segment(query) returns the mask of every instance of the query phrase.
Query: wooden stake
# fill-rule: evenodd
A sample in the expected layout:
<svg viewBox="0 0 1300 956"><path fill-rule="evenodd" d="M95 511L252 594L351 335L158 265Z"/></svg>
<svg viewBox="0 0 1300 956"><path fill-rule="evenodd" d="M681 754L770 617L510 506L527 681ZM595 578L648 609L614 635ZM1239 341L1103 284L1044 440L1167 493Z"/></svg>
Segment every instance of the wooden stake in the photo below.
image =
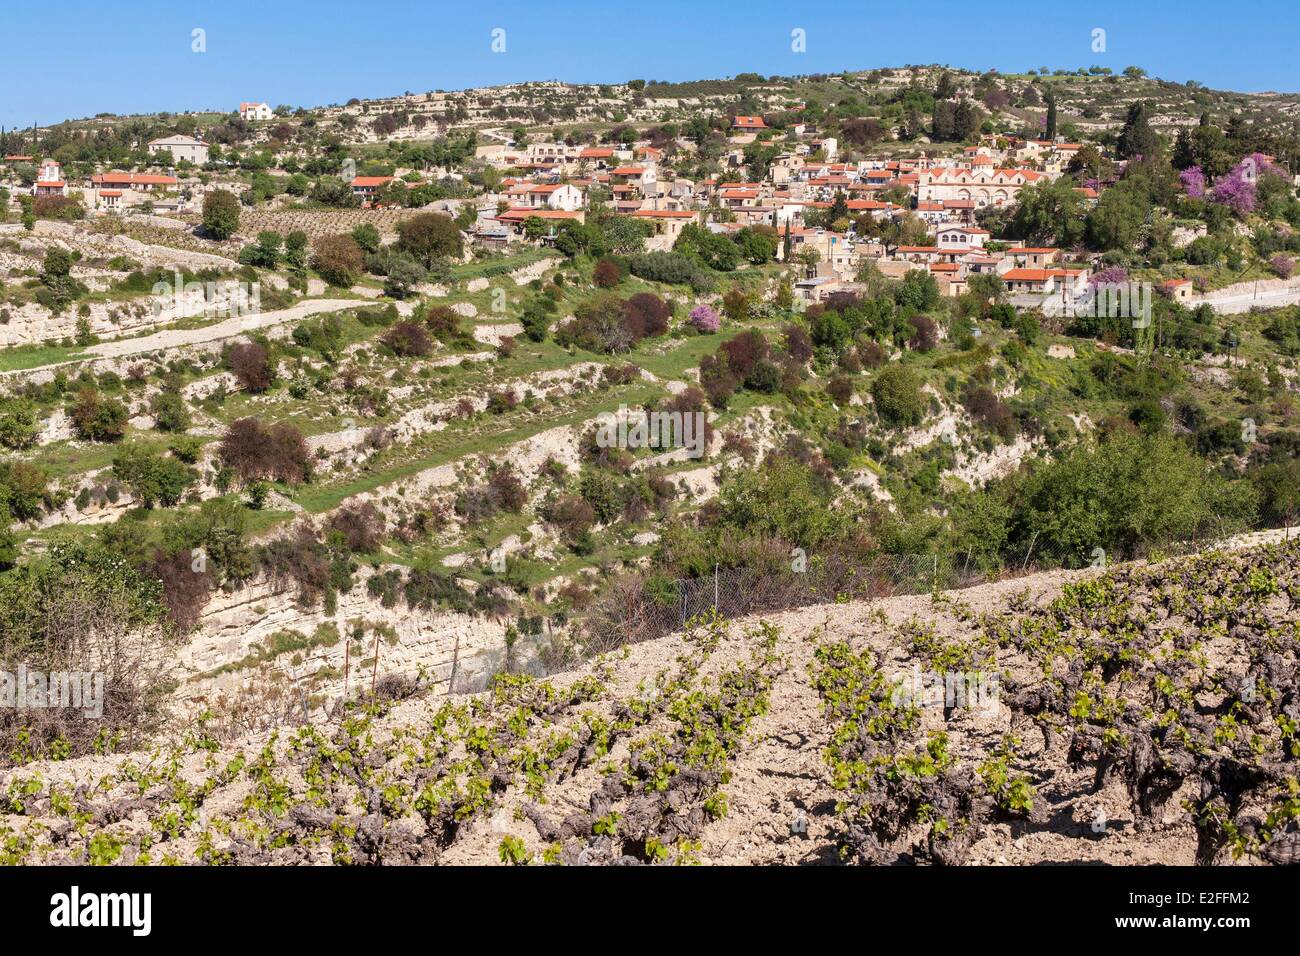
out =
<svg viewBox="0 0 1300 956"><path fill-rule="evenodd" d="M1022 564L1022 573L1026 568L1039 532L1035 531L1028 549L1023 563Z"/></svg>
<svg viewBox="0 0 1300 956"><path fill-rule="evenodd" d="M350 656L350 635L344 633L345 653L345 680L344 701L346 702L349 692Z"/></svg>

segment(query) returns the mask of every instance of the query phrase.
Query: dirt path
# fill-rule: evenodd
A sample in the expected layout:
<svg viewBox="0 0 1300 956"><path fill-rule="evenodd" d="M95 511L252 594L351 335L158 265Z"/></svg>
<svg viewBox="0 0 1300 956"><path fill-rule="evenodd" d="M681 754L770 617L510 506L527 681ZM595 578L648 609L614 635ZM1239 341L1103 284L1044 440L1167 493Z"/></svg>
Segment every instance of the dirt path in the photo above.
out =
<svg viewBox="0 0 1300 956"><path fill-rule="evenodd" d="M365 302L355 299L319 299L303 301L283 310L233 317L201 328L165 330L143 337L102 342L87 348L88 355L98 358L116 358L222 340L253 331L300 320L315 315L364 306Z"/></svg>
<svg viewBox="0 0 1300 956"><path fill-rule="evenodd" d="M771 620L783 629L779 648L784 658L784 670L771 687L769 712L755 722L751 731L751 744L733 764L731 779L724 788L728 798L728 814L705 833L699 860L707 864L811 864L836 862L831 829L836 793L829 785L822 755L829 742L828 725L821 719L819 698L808 677L814 649L838 608L818 608L776 615ZM803 633L792 630L786 617L816 618L819 611L822 623Z"/></svg>

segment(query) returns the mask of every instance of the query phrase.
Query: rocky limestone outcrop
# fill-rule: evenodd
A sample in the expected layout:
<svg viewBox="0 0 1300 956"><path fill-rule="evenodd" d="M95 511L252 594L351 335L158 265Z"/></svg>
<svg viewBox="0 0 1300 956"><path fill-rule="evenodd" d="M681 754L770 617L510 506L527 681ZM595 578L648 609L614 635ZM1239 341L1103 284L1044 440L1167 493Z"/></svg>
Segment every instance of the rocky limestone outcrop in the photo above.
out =
<svg viewBox="0 0 1300 956"><path fill-rule="evenodd" d="M446 693L454 674L458 690L481 685L498 668L504 648L505 622L448 611L414 611L402 604L388 609L366 592L367 573L361 572L349 592L338 594L336 612L327 615L320 606L302 607L292 589L279 589L264 579L229 593L219 592L210 601L192 637L177 653L177 677L181 680L173 702L184 711L198 708L218 696L232 697L257 692L257 685L275 672L280 678L305 685L317 699L332 700L343 696L347 663L347 682L353 690L376 677L425 673L438 689ZM341 637L334 642L267 657L273 634L291 630L310 638L323 627L334 626ZM360 642L349 638L357 627L365 632Z"/></svg>

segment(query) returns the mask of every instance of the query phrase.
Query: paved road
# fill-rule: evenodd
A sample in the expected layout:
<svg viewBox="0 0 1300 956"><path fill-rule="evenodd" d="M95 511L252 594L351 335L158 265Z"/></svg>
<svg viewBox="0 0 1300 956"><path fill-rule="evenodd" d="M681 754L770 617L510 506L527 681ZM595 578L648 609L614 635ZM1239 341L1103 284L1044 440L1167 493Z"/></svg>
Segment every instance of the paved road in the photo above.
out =
<svg viewBox="0 0 1300 956"><path fill-rule="evenodd" d="M1187 302L1191 308L1203 303L1208 304L1218 312L1224 314L1235 314L1247 312L1254 308L1275 308L1300 303L1300 287L1286 287L1246 291L1230 295L1214 294L1192 298Z"/></svg>

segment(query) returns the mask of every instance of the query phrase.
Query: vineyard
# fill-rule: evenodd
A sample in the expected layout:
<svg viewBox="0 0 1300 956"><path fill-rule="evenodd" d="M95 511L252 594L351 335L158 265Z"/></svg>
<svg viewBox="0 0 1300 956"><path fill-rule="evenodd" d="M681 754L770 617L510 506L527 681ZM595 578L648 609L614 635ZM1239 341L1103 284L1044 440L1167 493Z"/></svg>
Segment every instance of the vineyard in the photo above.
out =
<svg viewBox="0 0 1300 956"><path fill-rule="evenodd" d="M392 236L396 231L397 224L412 215L411 210L384 208L350 209L339 208L315 210L305 209L272 209L262 207L242 210L240 218L240 233L252 237L264 231L273 231L285 235L297 231L304 232L312 240L323 236L349 232L361 225L374 225L383 236Z"/></svg>
<svg viewBox="0 0 1300 956"><path fill-rule="evenodd" d="M422 676L387 676L329 716L228 746L199 723L181 738L145 752L26 764L0 779L0 859L7 863L358 864L469 863L547 864L766 863L966 864L1016 862L1292 863L1300 852L1300 624L1300 544L1279 543L1093 572L1053 572L964 590L781 612L759 619L696 618L684 632L611 652L578 670L542 680L503 672L483 694L448 699L432 696ZM916 674L983 675L985 695L899 691Z"/></svg>
<svg viewBox="0 0 1300 956"><path fill-rule="evenodd" d="M1109 68L1001 73L916 67L823 75L605 84L530 83L241 113L166 113L0 131L0 560L0 865L1282 865L1300 860L1300 544L1300 145L1292 95L1234 94ZM210 153L125 189L88 189L166 163L159 140L195 134Z"/></svg>

